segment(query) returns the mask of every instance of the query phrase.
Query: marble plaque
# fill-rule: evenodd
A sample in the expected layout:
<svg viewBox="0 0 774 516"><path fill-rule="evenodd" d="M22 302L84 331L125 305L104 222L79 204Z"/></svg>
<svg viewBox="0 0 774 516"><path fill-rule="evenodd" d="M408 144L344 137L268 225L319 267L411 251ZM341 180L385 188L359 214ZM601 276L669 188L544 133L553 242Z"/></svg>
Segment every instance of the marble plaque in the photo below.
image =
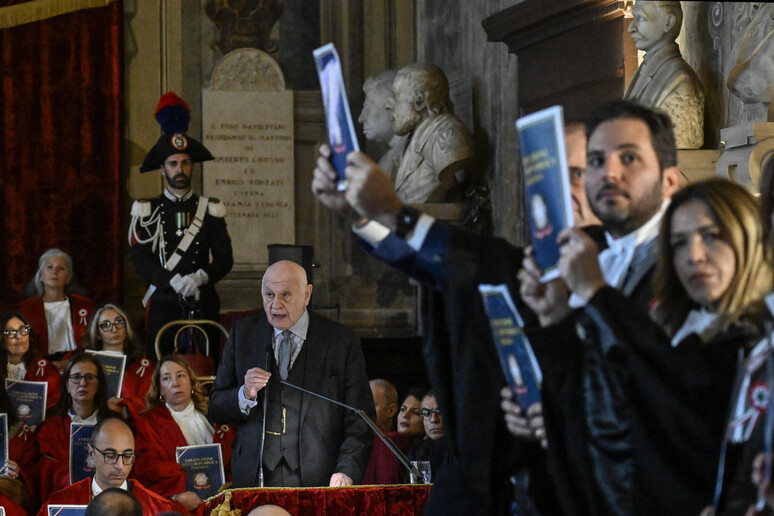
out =
<svg viewBox="0 0 774 516"><path fill-rule="evenodd" d="M248 91L219 91L205 90L203 96L203 142L216 159L203 165L203 195L220 199L226 205L228 230L232 240L235 264L249 265L255 268L265 268L268 261L267 244L295 244L294 183L294 158L293 91L268 92Z"/></svg>

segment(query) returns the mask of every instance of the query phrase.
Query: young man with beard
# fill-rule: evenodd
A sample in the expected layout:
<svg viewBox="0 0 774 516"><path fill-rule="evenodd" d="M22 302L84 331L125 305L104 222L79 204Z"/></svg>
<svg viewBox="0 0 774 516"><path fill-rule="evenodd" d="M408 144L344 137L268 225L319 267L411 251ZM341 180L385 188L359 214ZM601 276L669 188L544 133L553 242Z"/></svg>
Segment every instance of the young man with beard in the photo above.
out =
<svg viewBox="0 0 774 516"><path fill-rule="evenodd" d="M149 284L143 303L146 307L146 344L149 356L155 356L154 342L159 329L170 321L189 318L190 313L194 311L194 318L218 320L220 304L214 285L230 271L233 265L231 241L226 228L225 207L218 199L200 197L191 190L191 179L193 164L214 159L209 151L199 142L186 134L190 117L188 105L171 91L161 97L155 114L164 133L146 156L140 169L143 173L159 169L166 186L163 194L150 200L137 200L132 207L132 219L129 231L132 262L136 271ZM171 339L162 342L162 356L172 352ZM220 342L218 336L210 341ZM218 358L219 353L214 350L213 355Z"/></svg>

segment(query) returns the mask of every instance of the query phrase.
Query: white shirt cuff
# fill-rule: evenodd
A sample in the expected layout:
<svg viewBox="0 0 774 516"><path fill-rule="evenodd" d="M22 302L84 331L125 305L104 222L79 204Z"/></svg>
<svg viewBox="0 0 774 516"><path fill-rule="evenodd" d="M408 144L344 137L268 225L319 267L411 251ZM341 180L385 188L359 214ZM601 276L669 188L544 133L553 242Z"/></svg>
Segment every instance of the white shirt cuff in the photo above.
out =
<svg viewBox="0 0 774 516"><path fill-rule="evenodd" d="M372 247L376 247L390 234L390 230L377 221L370 220L365 224L358 227L353 224L352 229L354 234L371 245ZM432 216L422 213L418 219L414 228L406 237L406 243L416 251L420 250L429 231L435 220Z"/></svg>
<svg viewBox="0 0 774 516"><path fill-rule="evenodd" d="M238 391L239 405L240 410L244 415L249 415L250 410L258 404L257 401L247 399L244 393L244 385L242 385Z"/></svg>

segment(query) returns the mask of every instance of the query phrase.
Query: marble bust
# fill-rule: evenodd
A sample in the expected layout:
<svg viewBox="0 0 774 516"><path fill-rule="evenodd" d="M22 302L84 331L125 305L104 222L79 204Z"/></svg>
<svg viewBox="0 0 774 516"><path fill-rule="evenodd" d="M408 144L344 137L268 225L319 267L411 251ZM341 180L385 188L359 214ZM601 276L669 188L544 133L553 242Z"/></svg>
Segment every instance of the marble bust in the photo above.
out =
<svg viewBox="0 0 774 516"><path fill-rule="evenodd" d="M675 42L682 24L682 10L678 1L638 1L632 11L633 17L628 30L637 48L645 53L644 59L628 86L624 98L664 111L670 116L674 124L677 147L683 149L694 149L703 146L704 91L702 84L694 71L682 57L679 47Z"/></svg>
<svg viewBox="0 0 774 516"><path fill-rule="evenodd" d="M397 73L397 70L388 70L367 78L363 86L365 97L364 104L358 120L363 126L363 132L367 139L374 141L389 144L389 149L379 160L379 166L389 174L394 184L395 176L399 166L405 145L406 136L399 136L395 134L394 125L391 111L387 110L386 103L392 92L392 84Z"/></svg>
<svg viewBox="0 0 774 516"><path fill-rule="evenodd" d="M387 109L392 112L395 134L407 137L405 149L395 176L395 193L403 203L448 202L450 190L464 179L465 169L472 165L473 155L472 138L467 128L451 111L448 80L441 69L433 65L414 63L399 69L392 84L392 93L386 104Z"/></svg>

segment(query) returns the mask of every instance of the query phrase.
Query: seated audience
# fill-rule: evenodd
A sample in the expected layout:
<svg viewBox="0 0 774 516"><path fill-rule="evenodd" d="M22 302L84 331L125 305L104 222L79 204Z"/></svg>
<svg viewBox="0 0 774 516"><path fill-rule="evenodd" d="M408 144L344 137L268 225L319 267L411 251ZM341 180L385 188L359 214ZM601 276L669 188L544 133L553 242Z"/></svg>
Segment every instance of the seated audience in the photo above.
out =
<svg viewBox="0 0 774 516"><path fill-rule="evenodd" d="M27 319L20 312L6 312L0 316L0 324L3 328L2 346L0 346L0 379L5 380L19 380L43 382L47 382L47 409L53 408L60 399L60 379L59 370L47 360L37 355L34 343L35 334Z"/></svg>
<svg viewBox="0 0 774 516"><path fill-rule="evenodd" d="M85 516L102 516L108 514L112 516L143 516L143 509L137 498L131 492L115 487L111 487L104 490L93 498L88 504L86 509Z"/></svg>
<svg viewBox="0 0 774 516"><path fill-rule="evenodd" d="M65 366L60 400L52 415L42 422L37 429L36 438L41 459L39 465L39 499L44 500L53 492L63 488L70 484L69 472L70 426L72 422L96 424L99 420L118 415L108 408L105 375L100 362L94 357L83 352L79 352L72 357Z"/></svg>
<svg viewBox="0 0 774 516"><path fill-rule="evenodd" d="M73 268L71 256L58 249L49 249L39 258L39 268L33 280L38 296L28 299L19 304L19 310L29 321L37 336L37 354L52 359L60 369L77 348L77 344L86 332L89 320L96 307L95 301L75 293L68 293L68 287L73 277Z"/></svg>
<svg viewBox="0 0 774 516"><path fill-rule="evenodd" d="M427 392L424 388L412 387L407 393L403 400L399 409L397 418L398 426L398 432L412 437L414 446L426 438L421 411L421 401Z"/></svg>
<svg viewBox="0 0 774 516"><path fill-rule="evenodd" d="M655 281L656 306L653 320L619 291L607 285L599 269L596 245L578 230L567 230L558 237L562 244L560 268L563 281L584 303L579 318L585 364L599 364L599 370L612 388L610 397L594 399L597 411L586 416L616 422L619 428L629 427L632 475L631 491L618 494L634 514L696 514L712 501L713 489L738 354L746 352L760 336L760 311L748 307L772 288L772 271L763 256L762 229L755 199L740 185L717 179L690 184L676 194L664 214L657 243L658 259ZM613 473L602 469L595 453L605 443L603 435L594 434L583 437L583 448L570 452L590 464L588 474L597 480ZM531 257L524 260L523 288L534 288L540 273ZM567 405L559 408L562 417L584 408ZM524 298L539 314L541 309L533 298ZM548 427L548 452L552 453L552 427ZM552 358L544 352L537 354L542 361Z"/></svg>
<svg viewBox="0 0 774 516"><path fill-rule="evenodd" d="M375 379L369 381L374 400L377 418L376 423L378 427L398 448L402 453L407 454L411 447L414 439L412 435L405 433L401 433L395 430L395 417L398 411L397 401L398 397L396 388L389 381L382 379ZM374 446L361 484L392 484L399 483L404 475L406 468L381 439L378 435L374 433Z"/></svg>
<svg viewBox="0 0 774 516"><path fill-rule="evenodd" d="M442 416L437 403L434 393L430 391L422 398L421 405L421 415L425 432L428 437L412 448L409 454L409 460L414 461L430 461L431 469L431 478L436 478L438 474L449 459L449 448L448 441L444 434Z"/></svg>
<svg viewBox="0 0 774 516"><path fill-rule="evenodd" d="M27 512L32 511L33 501L31 493L34 492L34 472L36 468L36 455L32 432L27 431L20 431L22 425L12 408L5 386L5 382L0 381L0 413L7 413L8 437L8 458L0 466L0 507L4 507L8 516L26 516Z"/></svg>
<svg viewBox="0 0 774 516"><path fill-rule="evenodd" d="M213 425L207 418L207 401L202 393L201 386L188 363L178 355L169 355L161 359L155 372L146 400L148 409L136 420L138 457L137 478L152 488L155 492L178 502L188 510L194 511L203 502L196 493L186 490L186 473L177 462L175 453L176 447L182 446L221 443L226 481L230 480L231 443L235 432L227 425Z"/></svg>
<svg viewBox="0 0 774 516"><path fill-rule="evenodd" d="M37 516L47 516L47 504L68 504L89 505L93 498L99 506L108 501L96 501L100 493L111 488L119 488L132 494L142 507L142 515L152 516L162 512L176 510L177 506L146 488L138 480L128 480L137 456L134 437L128 425L119 418L110 417L100 421L94 429L89 448L89 453L95 464L95 473L93 478L87 478L66 487L50 495L39 511ZM119 514L106 511L98 514Z"/></svg>
<svg viewBox="0 0 774 516"><path fill-rule="evenodd" d="M120 412L125 408L131 415L132 419L136 419L141 411L145 408L145 399L150 387L154 370L154 366L148 358L143 356L144 350L143 346L137 341L136 336L128 322L128 318L123 310L112 304L104 304L96 310L89 324L88 341L85 345L85 349L104 351L126 355L126 361L120 398L114 396L108 400L109 407L116 412Z"/></svg>

